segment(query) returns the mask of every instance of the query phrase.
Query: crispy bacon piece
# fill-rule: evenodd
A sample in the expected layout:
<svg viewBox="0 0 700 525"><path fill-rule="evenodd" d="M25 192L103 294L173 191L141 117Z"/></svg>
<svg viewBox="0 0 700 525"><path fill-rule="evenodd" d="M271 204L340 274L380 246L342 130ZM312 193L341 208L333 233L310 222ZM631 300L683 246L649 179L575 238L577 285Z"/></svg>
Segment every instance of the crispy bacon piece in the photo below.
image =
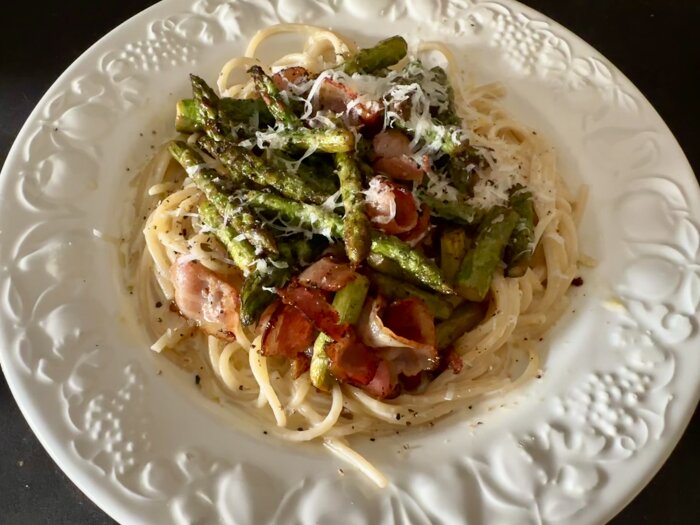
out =
<svg viewBox="0 0 700 525"><path fill-rule="evenodd" d="M194 320L207 333L224 339L235 340L234 332L239 323L239 316L240 300L238 290L230 283L197 261L180 256L171 267L170 274L175 293L175 302L181 314L189 319Z"/></svg>
<svg viewBox="0 0 700 525"><path fill-rule="evenodd" d="M332 342L326 346L326 352L331 361L331 371L338 380L359 386L366 385L372 381L376 374L379 363L379 359L376 353L370 349L360 341L355 340L354 335L350 335L340 340Z"/></svg>
<svg viewBox="0 0 700 525"><path fill-rule="evenodd" d="M299 282L304 286L318 288L322 290L334 292L340 290L357 277L357 274L348 263L337 263L333 261L331 257L323 257L305 269L299 276Z"/></svg>
<svg viewBox="0 0 700 525"><path fill-rule="evenodd" d="M303 313L296 308L277 301L264 312L261 322L263 327L262 344L262 354L266 356L284 356L291 359L295 359L313 344L316 334L313 324Z"/></svg>
<svg viewBox="0 0 700 525"><path fill-rule="evenodd" d="M447 361L447 366L453 370L454 374L458 374L462 371L464 364L462 359L460 355L452 348L450 349L445 357Z"/></svg>
<svg viewBox="0 0 700 525"><path fill-rule="evenodd" d="M301 353L296 356L292 361L291 368L292 374L294 379L296 379L304 373L310 369L310 359L307 354Z"/></svg>
<svg viewBox="0 0 700 525"><path fill-rule="evenodd" d="M399 384L395 376L392 371L391 366L386 360L381 359L378 365L375 373L371 381L362 387L365 392L378 399L384 399L394 397L399 392Z"/></svg>
<svg viewBox="0 0 700 525"><path fill-rule="evenodd" d="M415 201L410 191L400 185L380 176L375 176L369 183L369 188L365 197L367 213L377 229L392 235L407 233L413 230L418 225L418 213Z"/></svg>
<svg viewBox="0 0 700 525"><path fill-rule="evenodd" d="M309 80L308 72L304 67L298 66L294 66L292 67L288 67L278 72L272 76L273 82L279 91L286 90L290 84L301 84Z"/></svg>
<svg viewBox="0 0 700 525"><path fill-rule="evenodd" d="M430 229L431 224L430 217L430 208L426 205L422 205L417 222L413 229L407 232L398 235L399 238L412 246L416 246L426 235Z"/></svg>
<svg viewBox="0 0 700 525"><path fill-rule="evenodd" d="M353 100L357 97L357 93L349 88L345 85L327 77L323 82L319 90L318 102L321 110L328 110L337 113L344 113L349 102Z"/></svg>
<svg viewBox="0 0 700 525"><path fill-rule="evenodd" d="M412 298L396 301L386 308L384 299L380 296L363 310L358 328L359 334L365 344L377 348L380 355L389 362L395 375L415 376L424 370L434 370L439 362L436 344L436 335L433 317L425 304L417 298Z"/></svg>
<svg viewBox="0 0 700 525"><path fill-rule="evenodd" d="M411 157L410 138L398 130L389 129L375 135L372 142L374 152L376 157L373 164L374 169L379 172L384 173L394 179L417 182L421 183L426 171L424 166L419 166Z"/></svg>
<svg viewBox="0 0 700 525"><path fill-rule="evenodd" d="M377 101L373 101L358 103L355 102L359 95L356 91L344 84L330 78L326 78L320 87L318 97L318 109L331 111L335 113L341 113L347 116L348 124L355 126L359 125L372 126L378 123L382 114L382 106Z"/></svg>
<svg viewBox="0 0 700 525"><path fill-rule="evenodd" d="M285 304L296 307L299 310L309 319L318 330L322 331L335 340L339 340L346 337L351 328L348 324L340 323L338 313L332 305L328 303L326 297L320 290L303 287L297 282L293 282L285 288L278 289L277 293Z"/></svg>
<svg viewBox="0 0 700 525"><path fill-rule="evenodd" d="M412 376L406 376L402 375L400 378L400 381L403 388L404 389L409 391L417 389L421 385L423 378L423 374L422 373Z"/></svg>
<svg viewBox="0 0 700 525"><path fill-rule="evenodd" d="M435 348L437 343L435 326L433 317L425 303L418 298L413 297L392 302L384 312L383 319L385 326L397 336L402 338Z"/></svg>

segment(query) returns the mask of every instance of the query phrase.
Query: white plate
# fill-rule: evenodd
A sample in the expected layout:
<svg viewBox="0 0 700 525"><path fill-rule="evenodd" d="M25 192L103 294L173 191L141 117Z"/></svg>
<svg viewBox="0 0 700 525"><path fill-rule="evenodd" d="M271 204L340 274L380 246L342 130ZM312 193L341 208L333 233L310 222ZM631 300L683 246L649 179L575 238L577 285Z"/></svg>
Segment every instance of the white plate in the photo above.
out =
<svg viewBox="0 0 700 525"><path fill-rule="evenodd" d="M97 43L63 74L33 112L14 145L0 177L1 208L0 358L11 389L38 438L74 482L105 511L122 523L541 523L590 523L606 521L643 487L680 438L699 396L700 196L692 171L667 127L635 87L599 54L568 31L531 10L508 0L476 4L454 0L280 0L273 5L261 0L231 2L167 0L138 15ZM154 146L172 134L172 107L188 92L187 73L196 72L213 81L224 59L241 53L251 34L262 25L301 20L332 26L367 44L390 34L449 42L478 81L501 80L510 92L505 103L516 117L542 130L555 145L570 184L590 183L591 196L582 231L583 248L600 261L597 269L584 273L585 285L572 294L572 311L542 344L546 354L543 378L502 400L492 409L468 410L431 430L354 444L394 482L382 492L337 461L317 446L292 446L237 428L230 415L198 395L195 386L151 353L127 300L114 245L93 235L93 229L117 238L123 234L120 220L129 201L129 179Z"/></svg>

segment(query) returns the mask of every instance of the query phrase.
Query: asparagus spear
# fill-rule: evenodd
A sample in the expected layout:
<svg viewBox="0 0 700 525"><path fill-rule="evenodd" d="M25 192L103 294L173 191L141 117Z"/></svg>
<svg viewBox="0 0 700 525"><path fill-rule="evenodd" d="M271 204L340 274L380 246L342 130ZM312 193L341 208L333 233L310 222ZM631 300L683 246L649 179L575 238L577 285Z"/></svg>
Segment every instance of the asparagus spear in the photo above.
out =
<svg viewBox="0 0 700 525"><path fill-rule="evenodd" d="M443 86L447 97L447 105L446 109L438 113L437 118L441 123L448 125L460 125L460 120L455 109L454 98L454 91L449 81L449 79L444 69L438 66L434 66L430 71L433 76L433 80Z"/></svg>
<svg viewBox="0 0 700 525"><path fill-rule="evenodd" d="M202 157L184 142L180 141L172 141L169 146L170 153L183 167L196 185L224 218L225 222L243 235L256 248L272 253L277 253L275 237L243 206L234 204L222 189L220 182L221 177L217 171L206 166Z"/></svg>
<svg viewBox="0 0 700 525"><path fill-rule="evenodd" d="M468 251L458 272L456 288L459 294L467 300L480 302L485 298L490 286L494 273L501 264L505 248L518 220L518 214L513 210L497 206L492 208L487 214L480 225L474 247Z"/></svg>
<svg viewBox="0 0 700 525"><path fill-rule="evenodd" d="M403 281L409 282L415 285L421 285L420 281L410 274L403 270L401 266L394 261L386 257L370 252L370 253L366 260L369 267L376 271Z"/></svg>
<svg viewBox="0 0 700 525"><path fill-rule="evenodd" d="M241 290L240 299L241 303L240 310L240 318L242 323L247 326L255 323L264 310L277 296L272 289L284 286L289 279L291 271L289 267L283 268L279 268L273 265L270 271L264 273L259 271L252 272L246 279Z"/></svg>
<svg viewBox="0 0 700 525"><path fill-rule="evenodd" d="M467 302L457 307L448 319L436 325L437 346L439 350L444 350L452 344L465 333L473 328L480 322L484 315L484 309L479 303Z"/></svg>
<svg viewBox="0 0 700 525"><path fill-rule="evenodd" d="M329 197L338 191L339 187L338 181L334 171L334 165L333 161L327 162L318 155L312 155L300 163L297 163L296 176L306 184L312 187L316 187L318 192ZM267 150L265 158L273 167L279 170L289 170L290 163L298 162L279 150Z"/></svg>
<svg viewBox="0 0 700 525"><path fill-rule="evenodd" d="M191 127L205 130L212 139L217 141L224 140L232 124L248 121L257 114L263 116L266 124L273 124L272 114L281 121L279 111L285 110L285 123L296 128L277 131L275 136L277 148L284 149L307 150L312 149L330 153L351 151L354 147L354 136L348 129L309 129L301 126L301 122L285 104L271 80L262 71L258 66L253 66L258 68L263 76L263 83L269 93L272 89L276 100L272 107L278 110L276 114L266 105L271 103L267 100L220 99L213 90L199 77L191 75L194 99L180 101L177 107L176 126L186 129Z"/></svg>
<svg viewBox="0 0 700 525"><path fill-rule="evenodd" d="M443 201L422 191L420 198L423 203L430 207L431 215L469 226L478 223L484 213L482 209L475 207L467 202L465 198L461 196L456 201Z"/></svg>
<svg viewBox="0 0 700 525"><path fill-rule="evenodd" d="M195 75L191 74L190 76L193 94L193 98L195 102L202 125L207 134L218 140L228 135L230 130L225 129L219 117L219 98L211 87L208 86L204 80Z"/></svg>
<svg viewBox="0 0 700 525"><path fill-rule="evenodd" d="M303 267L312 263L318 259L328 244L326 240L320 236L315 236L310 239L304 238L299 238L278 242L278 248L282 259L288 262L293 267Z"/></svg>
<svg viewBox="0 0 700 525"><path fill-rule="evenodd" d="M405 57L407 52L407 44L404 38L400 36L394 36L378 42L374 47L362 49L355 55L340 66L343 71L348 74L363 73L372 73L386 68L395 64Z"/></svg>
<svg viewBox="0 0 700 525"><path fill-rule="evenodd" d="M244 99L220 98L217 105L218 117L231 126L238 124L247 124L257 118L260 127L266 127L274 124L274 119L263 101L259 99ZM177 131L183 133L191 133L204 130L204 120L200 114L199 105L194 99L184 99L177 102L175 125Z"/></svg>
<svg viewBox="0 0 700 525"><path fill-rule="evenodd" d="M289 221L312 229L328 237L343 238L343 222L341 218L321 207L292 201L276 195L253 190L246 190L242 192L242 199L256 209L274 213ZM422 254L411 247L396 237L385 235L373 230L370 252L390 259L397 263L400 267L423 285L440 293L453 294L453 290L445 281L436 265Z"/></svg>
<svg viewBox="0 0 700 525"><path fill-rule="evenodd" d="M474 148L467 146L466 148L450 158L447 164L447 172L452 183L462 194L469 195L473 195L474 187L478 179L476 168L482 167L484 163L484 159Z"/></svg>
<svg viewBox="0 0 700 525"><path fill-rule="evenodd" d="M199 206L199 213L204 223L212 229L214 234L226 248L231 258L242 271L246 275L250 272L255 263L256 255L253 247L246 239L238 239L238 232L234 230L231 226L226 226L215 206L208 201L204 201Z"/></svg>
<svg viewBox="0 0 700 525"><path fill-rule="evenodd" d="M465 231L460 228L445 229L440 238L441 255L440 260L442 273L447 280L452 282L457 274L467 249L467 239Z"/></svg>
<svg viewBox="0 0 700 525"><path fill-rule="evenodd" d="M319 206L294 201L275 194L252 190L243 190L240 198L254 208L269 212L297 225L309 228L329 238L342 238L343 229L342 218Z"/></svg>
<svg viewBox="0 0 700 525"><path fill-rule="evenodd" d="M341 128L331 129L312 129L300 127L295 129L287 129L276 132L275 139L275 147L287 150L297 150L306 151L311 149L317 151L331 153L348 152L353 150L355 139L353 134L349 130Z"/></svg>
<svg viewBox="0 0 700 525"><path fill-rule="evenodd" d="M372 283L382 295L392 299L405 299L411 297L415 297L423 301L434 316L439 319L447 319L453 311L453 305L442 297L433 293L424 290L406 282L378 273L374 272L370 274L370 279Z"/></svg>
<svg viewBox="0 0 700 525"><path fill-rule="evenodd" d="M362 176L357 165L351 156L345 153L338 153L335 157L338 168L338 175L345 211L343 236L348 257L351 263L358 265L366 258L370 251L372 230L370 222L365 212L364 196L362 192Z"/></svg>
<svg viewBox="0 0 700 525"><path fill-rule="evenodd" d="M377 232L373 232L371 250L372 253L384 256L398 263L404 271L410 274L423 285L436 291L443 294L454 294L453 290L441 274L435 263L413 248L396 237L382 234Z"/></svg>
<svg viewBox="0 0 700 525"><path fill-rule="evenodd" d="M437 149L450 156L456 155L466 147L465 141L461 140L462 131L459 126L442 125L431 120L431 122L427 122L421 132L421 135L426 144L438 144ZM416 130L408 125L407 121L402 119L398 119L393 122L393 126L405 131L410 135L415 136Z"/></svg>
<svg viewBox="0 0 700 525"><path fill-rule="evenodd" d="M521 277L526 271L533 253L534 245L535 212L532 197L532 193L526 189L521 185L516 185L511 189L509 203L510 207L519 215L519 218L506 250L506 259L508 263L507 275L511 277Z"/></svg>
<svg viewBox="0 0 700 525"><path fill-rule="evenodd" d="M259 272L254 272L246 278L241 289L240 296L240 317L241 323L245 326L249 326L257 320L268 305L275 299L276 295L272 290L265 289L267 284L264 275Z"/></svg>
<svg viewBox="0 0 700 525"><path fill-rule="evenodd" d="M369 287L369 281L364 275L358 275L356 278L336 293L332 303L339 315L339 319L341 323L355 324L359 318ZM317 388L328 392L334 380L330 372L330 360L325 351L325 346L333 340L324 333L320 333L314 344L310 368L310 376L312 384Z"/></svg>
<svg viewBox="0 0 700 525"><path fill-rule="evenodd" d="M253 78L257 93L262 99L275 119L290 128L297 128L302 126L301 121L292 111L284 100L271 78L266 75L260 66L253 66L247 71Z"/></svg>
<svg viewBox="0 0 700 525"><path fill-rule="evenodd" d="M323 203L329 196L318 187L314 187L309 183L274 167L265 162L261 157L229 140L216 141L207 136L202 136L197 141L199 145L220 160L221 162L234 177L245 177L260 186L268 186L273 188L291 199L319 203Z"/></svg>

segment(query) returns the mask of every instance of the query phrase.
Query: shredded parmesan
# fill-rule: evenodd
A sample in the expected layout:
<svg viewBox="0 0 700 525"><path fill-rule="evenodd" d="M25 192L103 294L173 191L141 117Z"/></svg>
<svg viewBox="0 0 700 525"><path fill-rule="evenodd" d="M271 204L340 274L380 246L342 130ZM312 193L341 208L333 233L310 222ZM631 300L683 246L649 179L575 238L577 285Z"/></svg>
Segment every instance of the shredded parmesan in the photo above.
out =
<svg viewBox="0 0 700 525"><path fill-rule="evenodd" d="M372 203L374 208L378 209L381 213L372 218L372 222L380 224L388 224L396 217L397 209L395 197L390 186L386 184L382 184L382 179L376 177L370 180L368 189L364 191L367 203Z"/></svg>

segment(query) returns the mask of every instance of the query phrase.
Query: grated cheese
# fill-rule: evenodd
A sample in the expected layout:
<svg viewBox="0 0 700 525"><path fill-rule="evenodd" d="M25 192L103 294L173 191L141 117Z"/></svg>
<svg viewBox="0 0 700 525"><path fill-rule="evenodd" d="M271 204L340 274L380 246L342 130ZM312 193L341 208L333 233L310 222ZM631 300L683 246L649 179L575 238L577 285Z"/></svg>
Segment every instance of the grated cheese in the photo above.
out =
<svg viewBox="0 0 700 525"><path fill-rule="evenodd" d="M386 184L382 184L382 178L376 177L370 180L368 189L364 191L367 203L372 203L374 207L381 211L379 215L372 217L371 221L380 224L388 224L395 218L397 211L396 201L392 189Z"/></svg>

